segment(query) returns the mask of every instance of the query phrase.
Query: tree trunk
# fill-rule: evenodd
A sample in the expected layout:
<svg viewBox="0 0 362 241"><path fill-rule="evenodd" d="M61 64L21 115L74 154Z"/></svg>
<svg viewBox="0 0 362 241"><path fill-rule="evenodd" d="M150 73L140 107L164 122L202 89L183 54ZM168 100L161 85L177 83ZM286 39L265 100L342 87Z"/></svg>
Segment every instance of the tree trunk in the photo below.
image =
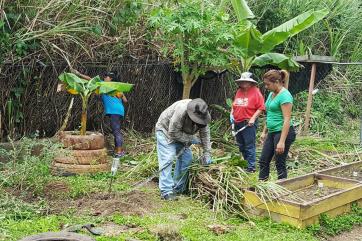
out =
<svg viewBox="0 0 362 241"><path fill-rule="evenodd" d="M192 86L192 80L190 79L186 79L183 83L183 94L182 99L189 99L190 97L190 93Z"/></svg>
<svg viewBox="0 0 362 241"><path fill-rule="evenodd" d="M82 107L81 122L81 126L80 135L85 135L86 133L87 117L87 106L88 98L86 97L82 97Z"/></svg>

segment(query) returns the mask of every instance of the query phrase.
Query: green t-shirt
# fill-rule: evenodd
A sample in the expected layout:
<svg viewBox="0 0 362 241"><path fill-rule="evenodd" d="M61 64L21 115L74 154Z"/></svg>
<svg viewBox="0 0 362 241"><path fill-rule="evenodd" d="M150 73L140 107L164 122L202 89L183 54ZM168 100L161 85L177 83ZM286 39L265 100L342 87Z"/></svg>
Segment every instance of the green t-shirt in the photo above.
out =
<svg viewBox="0 0 362 241"><path fill-rule="evenodd" d="M283 115L281 107L281 105L288 103L292 103L293 105L293 98L289 91L285 88L279 92L272 100L272 93L270 93L265 104L266 108L266 112L267 118L266 122L268 131L269 133L281 131L283 126ZM290 125L292 126L292 121L291 119Z"/></svg>

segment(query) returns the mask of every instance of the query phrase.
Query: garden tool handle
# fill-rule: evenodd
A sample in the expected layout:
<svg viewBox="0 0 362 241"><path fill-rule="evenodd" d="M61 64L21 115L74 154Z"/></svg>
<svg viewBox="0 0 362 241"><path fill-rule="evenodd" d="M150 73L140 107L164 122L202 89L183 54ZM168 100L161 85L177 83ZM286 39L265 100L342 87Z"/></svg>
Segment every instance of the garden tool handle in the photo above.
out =
<svg viewBox="0 0 362 241"><path fill-rule="evenodd" d="M235 132L234 130L234 133L232 133L234 137L239 133L246 129L246 128L251 126L248 125L246 125L244 126L237 131Z"/></svg>

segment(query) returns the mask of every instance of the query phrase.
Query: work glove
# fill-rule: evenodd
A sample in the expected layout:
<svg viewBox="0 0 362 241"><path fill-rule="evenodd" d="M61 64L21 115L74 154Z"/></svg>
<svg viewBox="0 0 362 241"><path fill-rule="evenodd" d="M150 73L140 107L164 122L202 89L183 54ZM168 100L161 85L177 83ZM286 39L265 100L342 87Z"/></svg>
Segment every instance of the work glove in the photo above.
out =
<svg viewBox="0 0 362 241"><path fill-rule="evenodd" d="M208 153L203 153L205 154L201 157L201 161L200 159L202 165L210 165L213 161L210 154Z"/></svg>
<svg viewBox="0 0 362 241"><path fill-rule="evenodd" d="M234 118L232 114L233 113L230 113L230 117L231 129L232 135L235 136L235 123Z"/></svg>
<svg viewBox="0 0 362 241"><path fill-rule="evenodd" d="M230 122L233 126L234 122L234 118L231 112L229 118L230 118Z"/></svg>

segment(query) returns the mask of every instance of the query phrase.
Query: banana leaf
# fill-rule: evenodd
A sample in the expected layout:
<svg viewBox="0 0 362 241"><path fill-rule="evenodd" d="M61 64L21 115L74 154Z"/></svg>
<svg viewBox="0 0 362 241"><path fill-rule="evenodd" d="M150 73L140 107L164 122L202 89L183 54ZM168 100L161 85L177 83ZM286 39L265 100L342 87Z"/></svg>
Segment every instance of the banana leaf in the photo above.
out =
<svg viewBox="0 0 362 241"><path fill-rule="evenodd" d="M236 46L245 52L245 56L242 57L246 58L255 55L261 51L259 50L263 48L263 43L262 38L261 40L262 34L257 29L255 25L248 21L248 22L241 23L239 27L241 29L240 30L237 34L234 39L234 45Z"/></svg>
<svg viewBox="0 0 362 241"><path fill-rule="evenodd" d="M120 92L124 92L122 93L128 92L132 89L133 85L131 84L119 82L107 82L101 81L100 77L97 76L88 81L88 80L83 79L72 73L62 73L59 78L65 85L67 91L72 94L80 94L84 96L87 96L94 92L101 94L105 94L114 95Z"/></svg>
<svg viewBox="0 0 362 241"><path fill-rule="evenodd" d="M290 20L271 30L267 32L262 35L263 46L260 53L266 53L272 50L276 46L282 43L289 38L310 27L314 24L323 19L330 12L326 9L316 11L310 10Z"/></svg>
<svg viewBox="0 0 362 241"><path fill-rule="evenodd" d="M80 84L86 84L88 81L79 77L76 75L72 73L68 73L64 72L65 73L62 73L59 77L60 80L68 84L72 83L73 82Z"/></svg>
<svg viewBox="0 0 362 241"><path fill-rule="evenodd" d="M269 53L258 56L254 59L253 64L254 65L261 67L267 65L271 65L276 66L282 69L285 69L291 71L295 71L299 69L300 65L295 61L289 57L283 54L275 53Z"/></svg>
<svg viewBox="0 0 362 241"><path fill-rule="evenodd" d="M119 92L124 92L122 93L130 92L133 87L133 84L118 82L98 82L97 84L99 87L99 94L103 94L114 95Z"/></svg>
<svg viewBox="0 0 362 241"><path fill-rule="evenodd" d="M93 92L99 87L98 83L102 82L101 81L100 77L97 74L97 76L88 81L87 85L87 89L91 92Z"/></svg>
<svg viewBox="0 0 362 241"><path fill-rule="evenodd" d="M65 85L66 90L70 93L76 94L83 93L84 93L85 89L85 84L87 84L87 80L84 80L80 78L74 74L70 73L62 73L59 77L59 78Z"/></svg>
<svg viewBox="0 0 362 241"><path fill-rule="evenodd" d="M249 19L251 19L255 18L255 17L253 13L250 9L245 0L231 0L231 2L239 22Z"/></svg>

